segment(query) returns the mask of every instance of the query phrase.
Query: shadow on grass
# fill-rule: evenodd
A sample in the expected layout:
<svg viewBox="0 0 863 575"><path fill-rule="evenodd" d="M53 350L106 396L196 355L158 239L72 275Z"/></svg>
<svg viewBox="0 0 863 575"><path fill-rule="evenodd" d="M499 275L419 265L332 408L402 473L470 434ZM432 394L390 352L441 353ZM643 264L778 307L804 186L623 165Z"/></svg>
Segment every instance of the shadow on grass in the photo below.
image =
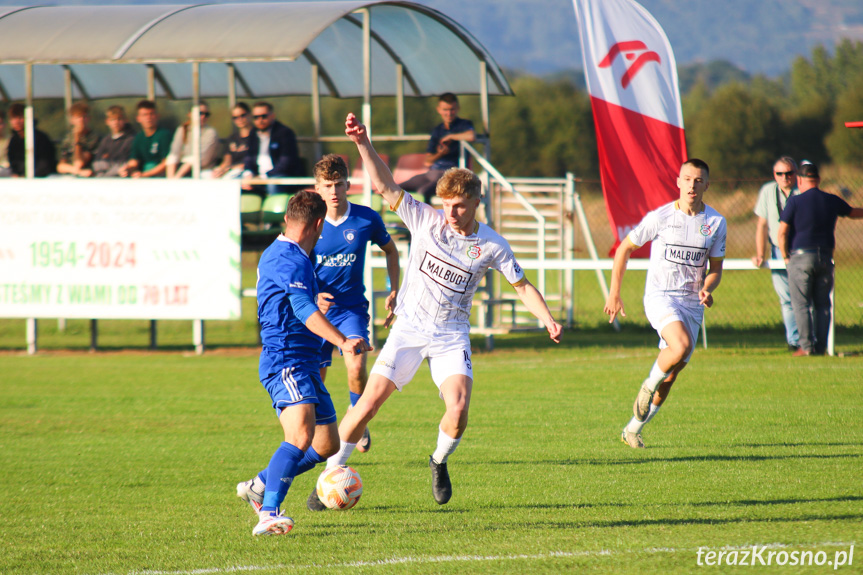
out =
<svg viewBox="0 0 863 575"><path fill-rule="evenodd" d="M660 463L701 462L707 463L720 462L752 462L811 459L825 460L863 457L862 453L849 453L847 454L798 454L776 455L704 455L669 457L653 457L649 456L625 459L599 459L593 458L526 461L515 461L511 460L501 461L463 462L462 465L556 465L570 466L574 465L597 466L628 465L636 465Z"/></svg>

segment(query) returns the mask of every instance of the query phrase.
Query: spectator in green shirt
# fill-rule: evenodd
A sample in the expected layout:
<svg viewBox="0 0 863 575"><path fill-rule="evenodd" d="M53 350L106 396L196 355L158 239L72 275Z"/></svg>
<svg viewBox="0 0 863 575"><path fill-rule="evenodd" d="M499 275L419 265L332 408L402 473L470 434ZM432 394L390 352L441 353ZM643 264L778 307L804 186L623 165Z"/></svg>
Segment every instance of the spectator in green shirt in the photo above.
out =
<svg viewBox="0 0 863 575"><path fill-rule="evenodd" d="M170 151L172 136L170 132L158 127L158 116L155 103L149 100L142 100L136 106L137 112L136 119L143 130L134 136L130 158L126 165L120 170L120 177L164 177L166 170L166 159Z"/></svg>

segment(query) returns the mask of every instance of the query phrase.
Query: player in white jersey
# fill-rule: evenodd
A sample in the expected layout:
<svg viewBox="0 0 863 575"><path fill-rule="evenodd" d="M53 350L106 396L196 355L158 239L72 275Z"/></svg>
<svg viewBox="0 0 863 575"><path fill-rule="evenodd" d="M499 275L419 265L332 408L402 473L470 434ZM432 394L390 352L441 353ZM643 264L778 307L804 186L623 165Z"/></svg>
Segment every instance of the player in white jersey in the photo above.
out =
<svg viewBox="0 0 863 575"><path fill-rule="evenodd" d="M703 160L689 159L681 167L677 183L680 190L680 198L649 213L622 241L615 254L610 291L604 310L612 322L618 314L626 316L620 295L621 285L628 260L633 252L648 242L652 242L644 299L645 312L652 326L660 336L660 353L638 394L633 409L634 416L621 433L621 440L632 448L644 448L640 431L655 415L667 397L677 376L686 366L692 354L703 318L704 308L713 305L712 293L720 284L726 245L726 221L718 212L703 202L703 195L709 185L709 168Z"/></svg>
<svg viewBox="0 0 863 575"><path fill-rule="evenodd" d="M466 428L473 381L468 321L473 297L484 274L490 267L501 272L531 313L543 322L553 342L560 342L562 328L553 318L541 294L526 278L506 240L475 218L481 195L481 182L470 170L456 168L448 169L437 184L436 193L442 199L443 210L439 211L407 194L397 186L388 168L372 147L366 129L352 113L346 118L346 134L356 144L375 188L403 220L411 233L412 245L404 280L395 312L398 317L370 375L365 391L353 409L346 414L339 427L341 446L339 453L328 461L328 465L345 464L368 423L391 394L407 385L424 359L428 360L433 379L447 408L439 427L437 447L429 460L432 477L432 492L437 503L444 504L450 499L452 492L446 460L455 450Z"/></svg>

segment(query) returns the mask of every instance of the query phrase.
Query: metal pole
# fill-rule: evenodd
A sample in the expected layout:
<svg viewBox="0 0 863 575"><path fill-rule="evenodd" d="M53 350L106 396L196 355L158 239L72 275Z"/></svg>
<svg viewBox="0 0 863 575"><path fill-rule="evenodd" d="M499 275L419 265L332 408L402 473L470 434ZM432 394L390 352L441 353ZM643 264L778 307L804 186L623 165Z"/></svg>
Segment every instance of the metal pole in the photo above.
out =
<svg viewBox="0 0 863 575"><path fill-rule="evenodd" d="M34 143L33 91L33 73L32 64L25 64L25 88L26 92L25 123L25 174L26 178L31 179L35 177ZM37 322L36 318L28 318L26 321L26 332L27 348L28 354L32 355L36 353L38 349L37 340Z"/></svg>
<svg viewBox="0 0 863 575"><path fill-rule="evenodd" d="M229 63L227 67L228 89L228 106L231 112L237 103L236 88L236 75L234 63Z"/></svg>
<svg viewBox="0 0 863 575"><path fill-rule="evenodd" d="M150 64L147 67L147 99L151 101L155 101L155 69L154 65Z"/></svg>
<svg viewBox="0 0 863 575"><path fill-rule="evenodd" d="M488 91L488 87L487 66L485 61L480 61L480 77L481 113L483 125L486 134L490 134L489 96Z"/></svg>
<svg viewBox="0 0 863 575"><path fill-rule="evenodd" d="M597 252L579 194L575 192L574 198L576 213L578 217L591 260L595 262L599 260ZM599 285L603 295L604 299L608 299L609 291L605 277L602 271L598 267L595 271ZM613 323L614 331L620 331L620 325L616 317Z"/></svg>
<svg viewBox="0 0 863 575"><path fill-rule="evenodd" d="M98 321L95 319L90 319L90 351L93 352L97 351L98 347Z"/></svg>
<svg viewBox="0 0 863 575"><path fill-rule="evenodd" d="M31 179L35 177L35 132L33 102L33 65L28 63L25 67L25 84L26 96L25 119L25 177Z"/></svg>
<svg viewBox="0 0 863 575"><path fill-rule="evenodd" d="M575 213L574 203L575 187L575 180L573 172L566 172L566 182L564 190L565 195L564 200L565 212L562 220L563 226L564 259L571 260L574 258L575 245L575 231L572 219ZM564 272L564 286L565 294L563 298L566 311L566 326L570 328L574 325L574 282L575 270L569 270Z"/></svg>
<svg viewBox="0 0 863 575"><path fill-rule="evenodd" d="M191 116L193 161L192 168L192 178L197 180L201 178L201 126L200 103L200 64L197 62L192 62L192 79L193 87Z"/></svg>
<svg viewBox="0 0 863 575"><path fill-rule="evenodd" d="M64 74L64 108L68 118L68 115L73 102L72 87L72 76L71 69L67 66L63 66Z"/></svg>
<svg viewBox="0 0 863 575"><path fill-rule="evenodd" d="M372 133L371 122L372 118L371 101L371 17L369 9L365 8L359 11L363 13L363 44L362 48L363 54L363 93L362 118L371 139ZM369 263L371 259L371 247L367 243L366 250L366 264L363 276L366 288L366 297L369 301L374 302L373 271ZM365 206L371 206L371 181L366 169L363 175L363 197ZM374 305L370 305L369 309L371 338L373 342L377 339L375 326L376 312Z"/></svg>
<svg viewBox="0 0 863 575"><path fill-rule="evenodd" d="M319 141L322 134L322 119L321 114L319 66L316 63L311 66L311 93L312 117L315 140L314 147L315 159L322 157L322 143Z"/></svg>
<svg viewBox="0 0 863 575"><path fill-rule="evenodd" d="M402 64L396 64L396 116L397 128L396 132L398 136L403 136L405 132L404 119L404 68Z"/></svg>
<svg viewBox="0 0 863 575"><path fill-rule="evenodd" d="M205 328L203 320L193 320L193 339L195 347L195 351L197 355L202 355L205 350Z"/></svg>

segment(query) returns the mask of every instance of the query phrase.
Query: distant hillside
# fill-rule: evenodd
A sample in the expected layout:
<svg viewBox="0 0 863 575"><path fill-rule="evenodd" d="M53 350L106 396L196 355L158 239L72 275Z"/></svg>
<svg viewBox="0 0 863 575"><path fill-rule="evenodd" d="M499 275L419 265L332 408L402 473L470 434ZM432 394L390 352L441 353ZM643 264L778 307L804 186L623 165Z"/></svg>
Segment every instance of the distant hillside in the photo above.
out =
<svg viewBox="0 0 863 575"><path fill-rule="evenodd" d="M795 55L809 56L813 47L819 43L832 48L838 39L845 37L863 41L863 0L692 0L684 2L677 0L641 0L641 4L659 21L669 38L679 65L725 59L750 74L780 75L788 70ZM459 21L487 47L501 66L541 74L582 67L574 8L572 0L419 0Z"/></svg>

